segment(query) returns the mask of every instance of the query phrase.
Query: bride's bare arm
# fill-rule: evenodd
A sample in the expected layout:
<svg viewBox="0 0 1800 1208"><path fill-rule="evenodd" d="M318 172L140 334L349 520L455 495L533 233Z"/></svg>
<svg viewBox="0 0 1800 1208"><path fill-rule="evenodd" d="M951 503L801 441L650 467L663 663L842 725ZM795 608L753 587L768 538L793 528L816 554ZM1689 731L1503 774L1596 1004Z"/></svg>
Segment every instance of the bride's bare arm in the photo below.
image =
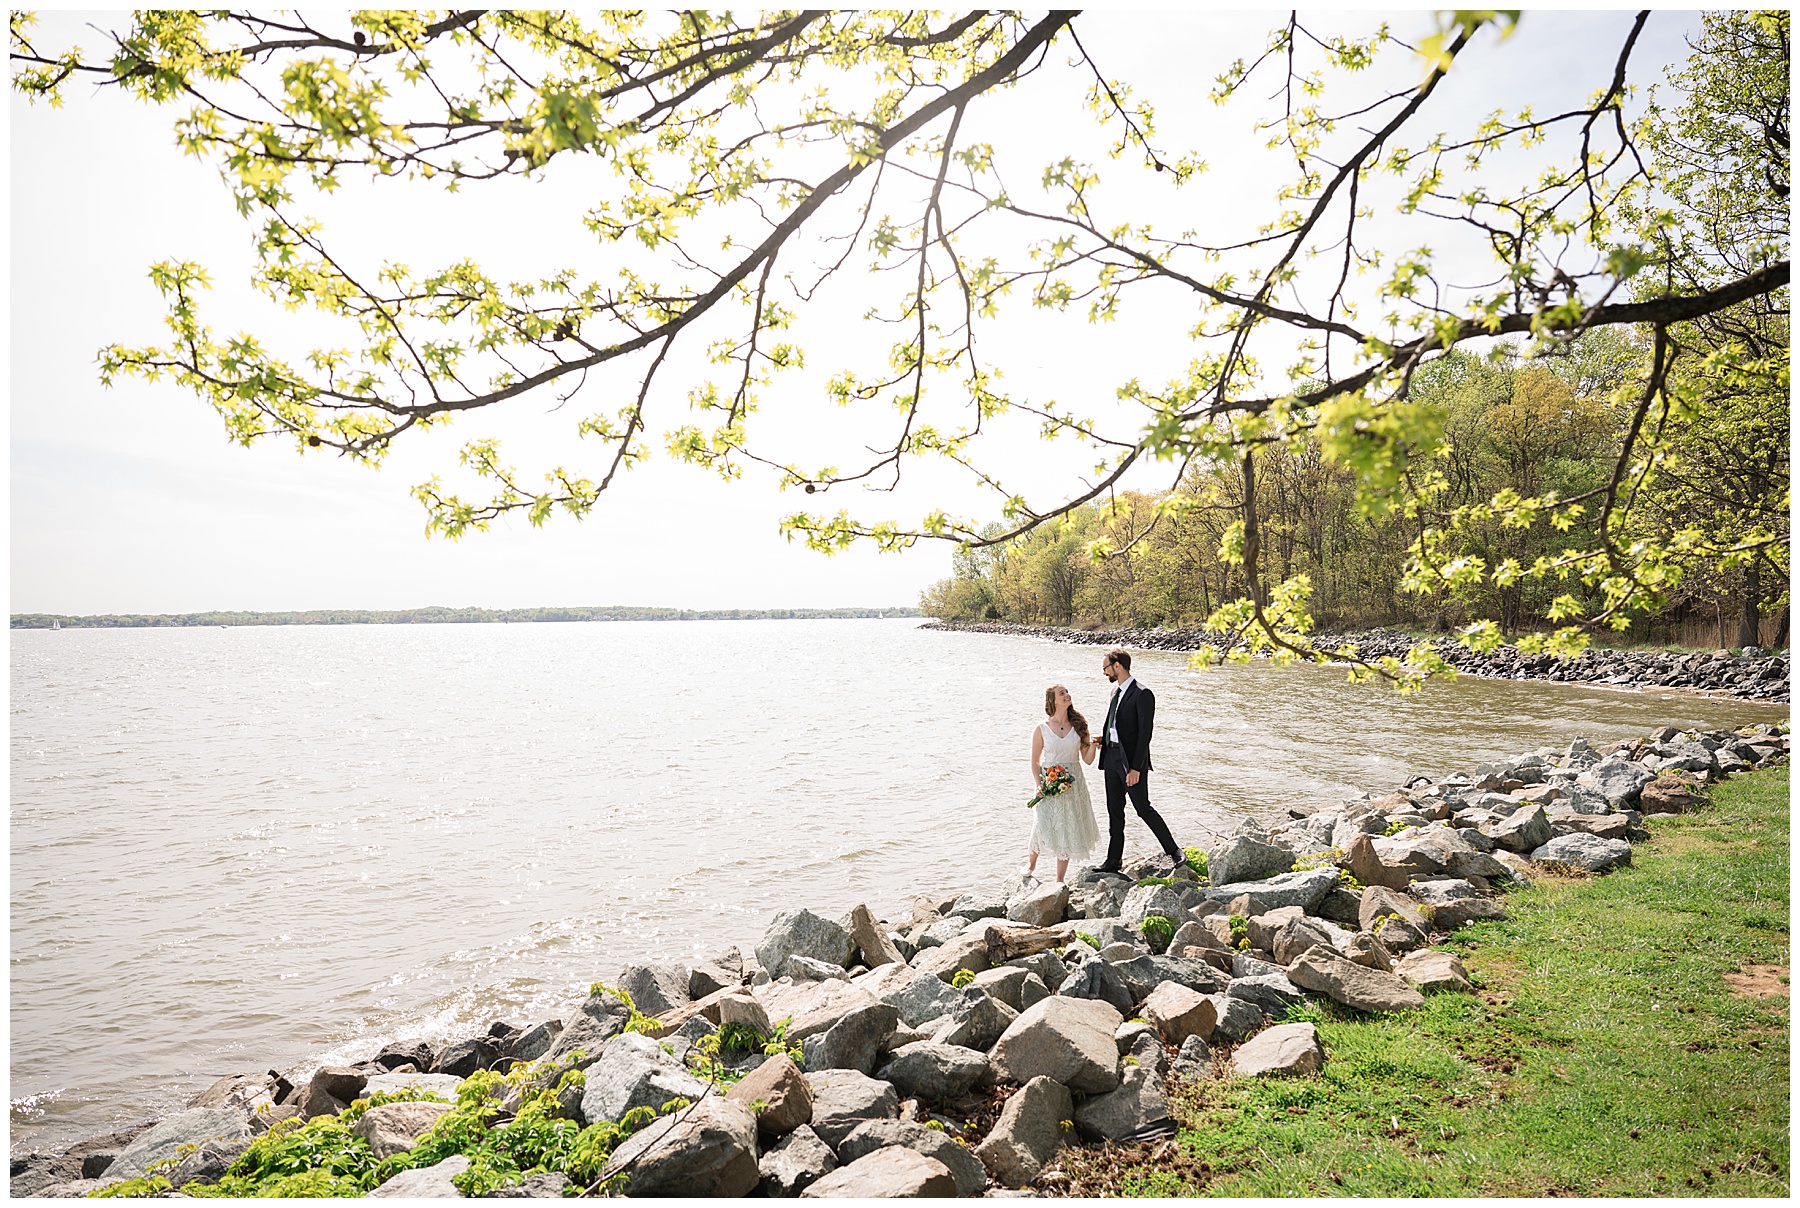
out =
<svg viewBox="0 0 1800 1208"><path fill-rule="evenodd" d="M1043 734L1042 727L1034 727L1030 763L1033 780L1034 788L1042 788L1043 782L1043 776L1040 765L1043 748Z"/></svg>
<svg viewBox="0 0 1800 1208"><path fill-rule="evenodd" d="M1098 740L1091 737L1082 741L1081 748L1081 758L1085 764L1093 764L1100 745Z"/></svg>

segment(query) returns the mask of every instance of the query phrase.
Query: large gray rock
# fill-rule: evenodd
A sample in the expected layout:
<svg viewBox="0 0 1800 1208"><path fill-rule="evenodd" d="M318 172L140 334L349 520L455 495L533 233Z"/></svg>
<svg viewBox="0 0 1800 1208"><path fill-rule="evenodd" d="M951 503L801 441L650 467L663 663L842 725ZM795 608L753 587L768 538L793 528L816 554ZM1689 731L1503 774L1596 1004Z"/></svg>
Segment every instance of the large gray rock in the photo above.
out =
<svg viewBox="0 0 1800 1208"><path fill-rule="evenodd" d="M807 1070L852 1069L867 1074L873 1072L884 1043L894 1032L900 1020L899 1009L891 1004L877 1002L850 1012L824 1033L810 1038L803 1043L803 1051Z"/></svg>
<svg viewBox="0 0 1800 1208"><path fill-rule="evenodd" d="M854 941L848 931L837 923L804 909L777 913L754 950L756 957L764 969L779 972L790 955L799 955L846 968L851 964L855 949Z"/></svg>
<svg viewBox="0 0 1800 1208"><path fill-rule="evenodd" d="M860 904L852 909L849 917L851 938L865 965L872 969L891 963L905 963L905 959L883 928L879 925L866 905Z"/></svg>
<svg viewBox="0 0 1800 1208"><path fill-rule="evenodd" d="M1278 962L1287 965L1304 953L1318 947L1334 955L1338 952L1334 937L1321 921L1307 918L1291 920L1274 937L1273 952Z"/></svg>
<svg viewBox="0 0 1800 1208"><path fill-rule="evenodd" d="M1261 1030L1268 1022L1266 1014L1256 1003L1224 993L1210 995L1217 1011L1217 1018L1212 1039L1216 1042L1230 1043L1241 1040Z"/></svg>
<svg viewBox="0 0 1800 1208"><path fill-rule="evenodd" d="M975 1153L996 1181L1008 1187L1022 1187L1034 1181L1065 1141L1061 1122L1072 1118L1074 1107L1069 1089L1049 1076L1034 1077L1006 1101L1000 1117L987 1137L976 1148Z"/></svg>
<svg viewBox="0 0 1800 1208"><path fill-rule="evenodd" d="M1070 893L1068 886L1060 881L1032 885L1010 898L1007 903L1005 917L1010 920L1037 926L1052 926L1063 921L1069 905Z"/></svg>
<svg viewBox="0 0 1800 1208"><path fill-rule="evenodd" d="M657 1120L626 1140L613 1154L602 1172L603 1178L629 1171L625 1192L632 1197L741 1197L757 1187L761 1178L757 1158L757 1124L749 1107L717 1096L709 1096L688 1109Z"/></svg>
<svg viewBox="0 0 1800 1208"><path fill-rule="evenodd" d="M1631 844L1623 839L1612 839L1576 832L1553 838L1529 853L1529 858L1537 862L1554 861L1578 867L1591 872L1604 871L1617 865L1630 863L1631 857Z"/></svg>
<svg viewBox="0 0 1800 1208"><path fill-rule="evenodd" d="M1399 961L1394 971L1423 992L1440 990L1461 991L1472 991L1473 987L1463 965L1453 954L1429 949L1410 952Z"/></svg>
<svg viewBox="0 0 1800 1208"><path fill-rule="evenodd" d="M832 979L849 980L848 970L843 966L831 964L798 954L788 956L779 973L796 981L818 981Z"/></svg>
<svg viewBox="0 0 1800 1208"><path fill-rule="evenodd" d="M464 1198L452 1182L452 1176L464 1173L469 1169L469 1159L462 1155L454 1155L428 1167L402 1171L367 1194L366 1198L408 1198L425 1199Z"/></svg>
<svg viewBox="0 0 1800 1208"><path fill-rule="evenodd" d="M1217 1007L1205 994L1175 982L1160 983L1144 1000L1140 1009L1141 1017L1156 1029L1165 1042L1179 1046L1190 1034L1210 1038L1217 1023Z"/></svg>
<svg viewBox="0 0 1800 1208"><path fill-rule="evenodd" d="M859 1124L867 1119L896 1118L899 1111L899 1099L892 1085L851 1070L828 1070L805 1075L813 1090L812 1128L825 1143L833 1148Z"/></svg>
<svg viewBox="0 0 1800 1208"><path fill-rule="evenodd" d="M905 1045L893 1052L890 1060L876 1073L879 1079L889 1082L903 1095L934 1100L956 1099L966 1093L988 1074L989 1060L979 1051L952 1044L924 1041Z"/></svg>
<svg viewBox="0 0 1800 1208"><path fill-rule="evenodd" d="M1055 993L1068 975L1068 967L1058 954L1051 950L1026 957L1018 958L1005 962L1005 966L1013 966L1025 969L1039 977L1050 992Z"/></svg>
<svg viewBox="0 0 1800 1208"><path fill-rule="evenodd" d="M977 974L970 987L980 991L1011 1008L1015 1012L1022 1010L1026 1004L1022 1002L1025 980L1031 976L1030 970L1010 964L987 970Z"/></svg>
<svg viewBox="0 0 1800 1208"><path fill-rule="evenodd" d="M1252 915L1261 914L1277 907L1298 905L1310 914L1339 881L1340 873L1334 866L1291 872L1264 880L1215 885L1201 890L1207 900L1228 904L1241 895L1249 897L1249 910Z"/></svg>
<svg viewBox="0 0 1800 1208"><path fill-rule="evenodd" d="M1146 917L1159 916L1169 920L1172 929L1184 919L1186 912L1182 892L1171 885L1145 885L1133 887L1126 895L1119 911L1120 921L1139 934Z"/></svg>
<svg viewBox="0 0 1800 1208"><path fill-rule="evenodd" d="M604 1046L614 1037L620 1034L630 1019L630 1008L609 989L602 987L593 991L574 1016L565 1026L543 1059L560 1064L568 1060L579 1050L583 1055L578 1064L586 1066L597 1060Z"/></svg>
<svg viewBox="0 0 1800 1208"><path fill-rule="evenodd" d="M1216 887L1263 880L1289 872L1295 860L1294 852L1289 848L1252 835L1239 835L1223 841L1208 852L1208 879Z"/></svg>
<svg viewBox="0 0 1800 1208"><path fill-rule="evenodd" d="M1638 796L1644 786L1654 778L1654 773L1635 762L1617 757L1608 757L1585 770L1578 779L1578 785L1591 790L1606 798L1614 809L1630 805Z"/></svg>
<svg viewBox="0 0 1800 1208"><path fill-rule="evenodd" d="M1234 979L1226 989L1226 998L1248 1001L1271 1018L1279 1018L1291 1007L1304 1001L1304 995L1282 972L1270 975Z"/></svg>
<svg viewBox="0 0 1800 1208"><path fill-rule="evenodd" d="M1420 909L1420 904L1408 895L1378 885L1369 885L1364 889L1359 914L1360 930L1371 931L1376 920L1389 915L1398 916L1420 931L1428 930L1429 924Z"/></svg>
<svg viewBox="0 0 1800 1208"><path fill-rule="evenodd" d="M1193 1082L1210 1080L1214 1076L1212 1051L1207 1042L1196 1034L1184 1041L1169 1071L1170 1075Z"/></svg>
<svg viewBox="0 0 1800 1208"><path fill-rule="evenodd" d="M987 1051L1020 1013L973 985L963 991L963 997L948 1023L935 1032L933 1038L942 1043Z"/></svg>
<svg viewBox="0 0 1800 1208"><path fill-rule="evenodd" d="M352 1128L352 1134L366 1141L377 1160L412 1150L422 1135L432 1127L443 1114L453 1110L453 1104L433 1102L395 1102L370 1107Z"/></svg>
<svg viewBox="0 0 1800 1208"><path fill-rule="evenodd" d="M1022 1085L1039 1076L1049 1076L1076 1091L1090 1094L1107 1092L1117 1086L1119 1058L1114 1037L1124 1015L1103 1001L1057 995L1051 996L1025 1010L997 1041L989 1058L999 1077Z"/></svg>
<svg viewBox="0 0 1800 1208"><path fill-rule="evenodd" d="M249 1136L251 1131L244 1115L229 1108L191 1108L161 1121L131 1141L104 1170L108 1179L146 1178L150 1164L177 1157L182 1146L198 1146L210 1140L231 1140Z"/></svg>
<svg viewBox="0 0 1800 1208"><path fill-rule="evenodd" d="M1318 1072L1325 1060L1325 1053L1318 1039L1315 1026L1310 1023L1295 1023L1271 1027L1234 1051L1231 1058L1234 1071L1242 1077L1260 1077L1274 1075L1306 1075Z"/></svg>
<svg viewBox="0 0 1800 1208"><path fill-rule="evenodd" d="M987 1173L982 1163L970 1150L941 1132L910 1121L876 1120L861 1124L849 1134L838 1148L839 1162L849 1164L881 1149L899 1146L913 1150L943 1164L953 1175L958 1196L979 1196L987 1185Z"/></svg>
<svg viewBox="0 0 1800 1208"><path fill-rule="evenodd" d="M625 1033L609 1042L597 1061L588 1068L580 1108L583 1122L618 1121L633 1108L646 1106L659 1111L666 1103L678 1098L696 1101L706 1094L709 1086L686 1071L654 1040L637 1033Z"/></svg>
<svg viewBox="0 0 1800 1208"><path fill-rule="evenodd" d="M1222 973L1203 961L1177 957L1145 955L1112 964L1113 970L1124 983L1134 1002L1140 1002L1158 986L1171 981L1203 993L1212 993L1222 989L1228 980Z"/></svg>
<svg viewBox="0 0 1800 1208"><path fill-rule="evenodd" d="M648 1015L659 1015L689 1002L688 989L691 969L671 964L637 964L626 966L619 975L617 986L628 993L639 1011Z"/></svg>
<svg viewBox="0 0 1800 1208"><path fill-rule="evenodd" d="M877 1001L891 1005L898 1009L901 1019L911 1026L955 1012L961 1001L961 993L938 976L913 970L900 985L891 985L877 996Z"/></svg>
<svg viewBox="0 0 1800 1208"><path fill-rule="evenodd" d="M727 1091L726 1097L751 1107L757 1119L759 1135L765 1138L782 1136L810 1123L813 1112L813 1086L787 1054L776 1054L751 1071Z"/></svg>
<svg viewBox="0 0 1800 1208"><path fill-rule="evenodd" d="M557 1019L550 1019L533 1024L506 1044L506 1055L520 1062L528 1062L537 1060L550 1050L563 1030L563 1023Z"/></svg>
<svg viewBox="0 0 1800 1208"><path fill-rule="evenodd" d="M947 913L953 916L959 916L969 922L992 918L1003 918L1006 914L1007 895L987 892L965 893L957 898Z"/></svg>
<svg viewBox="0 0 1800 1208"><path fill-rule="evenodd" d="M770 1198L795 1198L808 1187L837 1168L838 1162L832 1149L809 1127L802 1124L763 1154L759 1161L759 1172L762 1191Z"/></svg>
<svg viewBox="0 0 1800 1208"><path fill-rule="evenodd" d="M1528 852L1547 842L1554 835L1549 819L1541 806L1532 805L1518 810L1502 821L1482 828L1482 832L1490 837L1503 849L1520 853Z"/></svg>
<svg viewBox="0 0 1800 1208"><path fill-rule="evenodd" d="M1367 967L1315 950L1304 955L1287 969L1287 977L1295 986L1322 993L1343 1004L1367 1012L1382 1012L1417 1008L1425 1002L1417 991L1400 976Z"/></svg>
<svg viewBox="0 0 1800 1208"><path fill-rule="evenodd" d="M217 1183L250 1147L253 1139L245 1138L210 1140L205 1142L182 1158L176 1166L166 1171L165 1175L173 1188L182 1188L193 1181L209 1184Z"/></svg>
<svg viewBox="0 0 1800 1208"><path fill-rule="evenodd" d="M935 920L923 929L912 934L911 938L920 952L943 944L962 935L971 925L969 920L959 915L954 915Z"/></svg>
<svg viewBox="0 0 1800 1208"><path fill-rule="evenodd" d="M1160 1086L1162 1079L1152 1070L1137 1066L1124 1070L1119 1087L1107 1093L1088 1097L1075 1107L1074 1122L1085 1137L1124 1143L1136 1142L1173 1134L1176 1129Z"/></svg>
<svg viewBox="0 0 1800 1208"><path fill-rule="evenodd" d="M566 1174L559 1172L542 1172L526 1176L518 1183L498 1187L484 1194L484 1198L564 1198L564 1192L570 1181Z"/></svg>
<svg viewBox="0 0 1800 1208"><path fill-rule="evenodd" d="M1134 1008L1137 999L1111 963L1094 957L1085 961L1069 974L1055 996L1107 1003L1122 1015L1129 1014Z"/></svg>
<svg viewBox="0 0 1800 1208"><path fill-rule="evenodd" d="M812 982L775 981L756 988L755 998L763 1007L768 1018L773 1021L790 1019L785 1035L790 1043L803 1043L807 1037L826 1031L851 1012L874 1002L874 997L867 992L845 981L828 980Z"/></svg>
<svg viewBox="0 0 1800 1208"><path fill-rule="evenodd" d="M801 1198L950 1198L957 1194L954 1176L944 1164L906 1147L889 1147L877 1150L823 1177L801 1193Z"/></svg>
<svg viewBox="0 0 1800 1208"><path fill-rule="evenodd" d="M1393 956L1385 946L1369 931L1359 931L1352 936L1341 951L1341 955L1354 963L1382 971L1391 971L1393 967Z"/></svg>
<svg viewBox="0 0 1800 1208"><path fill-rule="evenodd" d="M990 966L989 949L982 932L964 934L932 949L920 953L913 962L913 967L920 972L931 974L951 983L958 971L966 969L973 973L985 971Z"/></svg>

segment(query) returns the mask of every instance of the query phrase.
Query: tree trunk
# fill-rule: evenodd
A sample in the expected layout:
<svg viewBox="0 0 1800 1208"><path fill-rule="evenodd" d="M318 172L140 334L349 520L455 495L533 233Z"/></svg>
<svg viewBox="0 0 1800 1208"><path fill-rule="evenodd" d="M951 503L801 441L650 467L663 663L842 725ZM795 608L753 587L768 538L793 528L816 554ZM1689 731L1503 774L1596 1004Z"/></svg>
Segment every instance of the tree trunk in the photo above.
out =
<svg viewBox="0 0 1800 1208"><path fill-rule="evenodd" d="M1770 649L1775 650L1786 648L1788 637L1789 607L1784 605L1777 616L1775 630L1772 636Z"/></svg>
<svg viewBox="0 0 1800 1208"><path fill-rule="evenodd" d="M1736 646L1740 648L1760 645L1760 567L1753 561L1745 570L1742 608L1739 619Z"/></svg>

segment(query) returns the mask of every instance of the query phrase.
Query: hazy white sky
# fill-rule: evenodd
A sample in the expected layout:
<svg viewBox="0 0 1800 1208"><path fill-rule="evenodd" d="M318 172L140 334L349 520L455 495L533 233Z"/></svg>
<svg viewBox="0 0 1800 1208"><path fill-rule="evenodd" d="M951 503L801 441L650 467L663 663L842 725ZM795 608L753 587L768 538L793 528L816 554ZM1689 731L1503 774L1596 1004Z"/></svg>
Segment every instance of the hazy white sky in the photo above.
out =
<svg viewBox="0 0 1800 1208"><path fill-rule="evenodd" d="M104 343L160 340L163 309L144 271L165 256L201 261L214 273L206 318L219 332L305 330L249 290L250 240L213 168L177 153L169 130L180 109L152 110L78 85L59 111L11 100L11 610L71 613L451 605L625 604L746 608L908 604L949 569L950 549L940 544L890 556L863 549L828 559L782 540L776 522L806 501L751 473L733 485L659 457L622 477L585 522L561 517L542 530L509 520L455 543L427 538L410 486L437 471L454 486L454 449L475 435L504 434L510 459L529 475L560 462L598 478L601 456L574 440L575 417L612 405L620 380L595 382L560 414L552 397L524 400L505 415L478 414L398 450L379 472L272 443L247 450L228 443L211 408L167 383L99 386L94 353ZM1258 13L1083 19L1078 33L1105 70L1156 103L1167 145L1199 147L1213 167L1198 189L1142 203L1130 217L1175 230L1201 219L1250 231L1274 211L1268 196L1279 170L1250 131L1250 107L1215 108L1204 96L1225 61L1257 52L1272 18ZM516 280L565 262L603 276L607 266L578 235L583 183L580 170L451 198L425 184L306 205L368 263L397 258L421 267L471 254L502 279ZM1178 335L1193 318L1178 296L1145 292L1129 302L1124 320L1102 328L1013 306L1023 321L995 334L1010 388L1064 400L1106 398L1132 374L1159 383L1194 355ZM1528 13L1514 38L1459 61L1434 128L1549 95L1576 102L1603 82L1630 19L1628 13ZM822 404L819 386L877 336L853 317L892 288L859 275L842 282L808 320L808 372L771 390L764 415L780 449L850 464L856 447L886 442L891 411L843 413ZM1009 187L1067 152L1099 161L1106 136L1081 114L1079 77L1066 69L1046 70L971 118L965 138L986 137L1010 161ZM982 515L984 499L942 473L917 470L894 496L836 490L828 502L866 518L913 520L932 504ZM1061 445L1046 453L1017 422L990 456L1039 484L1072 478L1093 460ZM1658 79L1651 66L1684 60L1694 13L1655 15L1635 57L1639 85ZM690 421L682 398L701 367L680 365L654 405L653 433ZM1430 29L1427 13L1387 13L1395 32L1413 41ZM44 42L59 46L80 17L46 13ZM1145 490L1167 486L1161 468L1134 483ZM1364 18L1331 18L1347 30Z"/></svg>

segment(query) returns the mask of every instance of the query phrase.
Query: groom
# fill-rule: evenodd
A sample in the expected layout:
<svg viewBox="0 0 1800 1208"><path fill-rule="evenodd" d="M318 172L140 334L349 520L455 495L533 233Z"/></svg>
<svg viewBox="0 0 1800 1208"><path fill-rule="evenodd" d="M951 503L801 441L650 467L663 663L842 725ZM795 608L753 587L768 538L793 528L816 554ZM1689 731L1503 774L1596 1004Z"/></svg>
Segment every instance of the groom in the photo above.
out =
<svg viewBox="0 0 1800 1208"><path fill-rule="evenodd" d="M1098 871L1119 873L1124 843L1124 805L1127 797L1170 859L1178 865L1184 857L1161 816L1149 803L1147 775L1152 768L1149 752L1155 709L1154 693L1137 683L1130 673L1131 657L1125 650L1112 650L1103 657L1103 672L1115 686L1103 730L1099 762L1105 777L1110 836L1107 858Z"/></svg>

